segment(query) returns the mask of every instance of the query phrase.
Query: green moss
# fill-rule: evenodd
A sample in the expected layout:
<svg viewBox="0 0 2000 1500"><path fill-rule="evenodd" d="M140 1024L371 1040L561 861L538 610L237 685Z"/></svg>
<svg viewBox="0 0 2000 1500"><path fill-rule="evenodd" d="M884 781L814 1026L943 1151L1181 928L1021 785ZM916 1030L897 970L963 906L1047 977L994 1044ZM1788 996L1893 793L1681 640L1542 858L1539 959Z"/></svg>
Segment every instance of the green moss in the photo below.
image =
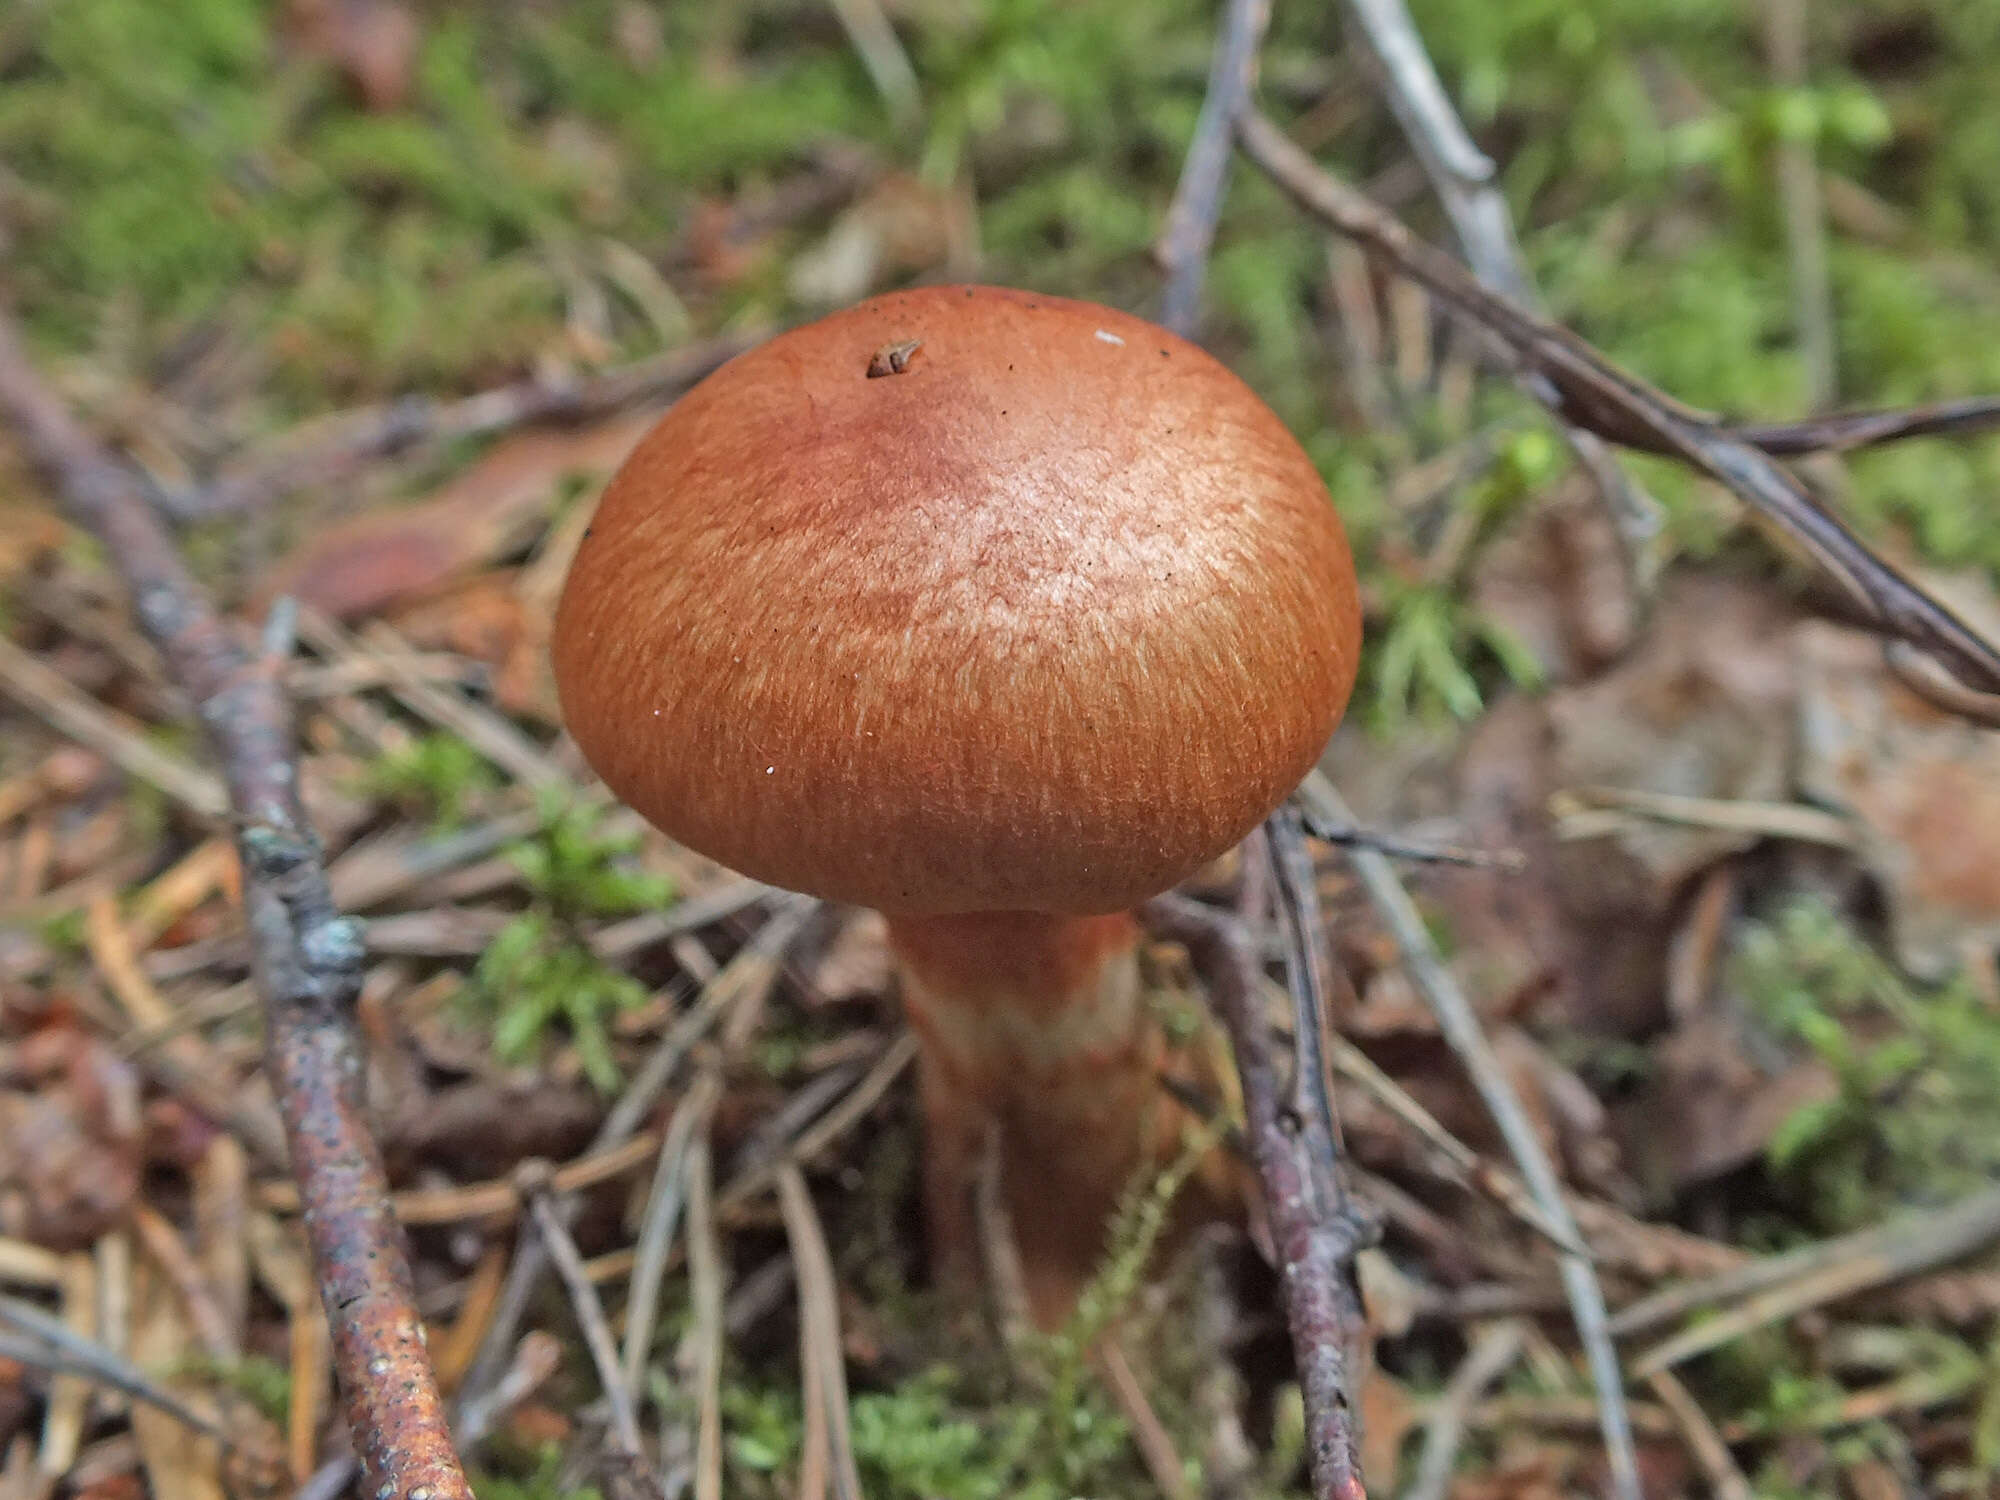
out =
<svg viewBox="0 0 2000 1500"><path fill-rule="evenodd" d="M542 825L536 836L508 850L531 893L532 907L503 928L481 956L462 999L469 1012L490 1022L495 1052L505 1061L521 1061L534 1055L560 1021L586 1075L602 1092L615 1092L621 1078L612 1054L609 1019L647 999L644 985L598 960L583 936L588 918L619 916L665 904L673 895L671 883L632 866L638 836L610 834L601 829L604 808L551 795L541 800Z"/></svg>
<svg viewBox="0 0 2000 1500"><path fill-rule="evenodd" d="M1781 1037L1809 1048L1833 1070L1840 1087L1832 1098L1801 1106L1774 1135L1767 1152L1779 1183L1792 1191L1791 1211L1824 1233L1870 1225L1906 1204L1948 1201L1990 1184L2000 1173L2000 1018L1970 982L1962 979L1922 995L1823 906L1805 901L1748 932L1735 957L1731 976L1754 1014Z"/></svg>
<svg viewBox="0 0 2000 1500"><path fill-rule="evenodd" d="M437 832L458 828L476 803L499 786L499 777L487 760L462 738L442 731L420 736L402 748L384 753L362 771L361 787L366 794L395 803L404 813L425 819Z"/></svg>

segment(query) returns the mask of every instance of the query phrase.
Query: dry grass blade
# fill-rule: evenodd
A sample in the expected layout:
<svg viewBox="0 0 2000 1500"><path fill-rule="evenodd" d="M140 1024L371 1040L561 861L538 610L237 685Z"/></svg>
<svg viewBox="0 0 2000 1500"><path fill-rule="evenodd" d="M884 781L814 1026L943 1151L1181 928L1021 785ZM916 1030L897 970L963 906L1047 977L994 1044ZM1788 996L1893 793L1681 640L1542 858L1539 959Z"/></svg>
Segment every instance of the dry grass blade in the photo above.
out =
<svg viewBox="0 0 2000 1500"><path fill-rule="evenodd" d="M370 658L391 681L394 695L415 714L459 737L507 773L534 787L567 785L571 778L519 730L489 710L427 678L417 665L418 655L389 627L379 622L370 625L358 642L336 623L308 607L299 608L300 635L309 645L339 662L360 654Z"/></svg>
<svg viewBox="0 0 2000 1500"><path fill-rule="evenodd" d="M98 1345L97 1291L95 1265L89 1256L81 1253L64 1257L60 1321L51 1320L39 1330L46 1339L52 1330L61 1329L62 1339L53 1346L70 1356L86 1350L107 1364L117 1364L116 1357ZM44 1414L38 1464L44 1474L54 1476L68 1472L74 1464L81 1443L90 1395L90 1382L76 1375L60 1375L51 1387ZM19 1304L0 1308L0 1317L7 1317L17 1327L23 1326Z"/></svg>
<svg viewBox="0 0 2000 1500"><path fill-rule="evenodd" d="M828 0L871 79L898 124L906 127L915 123L921 115L921 100L916 73L879 0Z"/></svg>
<svg viewBox="0 0 2000 1500"><path fill-rule="evenodd" d="M1540 1207L1517 1178L1482 1161L1476 1152L1452 1135L1433 1115L1357 1048L1336 1034L1328 1039L1333 1064L1339 1075L1360 1087L1429 1145L1457 1181L1487 1196L1555 1247L1573 1253L1585 1253L1579 1241L1565 1236L1560 1228Z"/></svg>
<svg viewBox="0 0 2000 1500"><path fill-rule="evenodd" d="M694 1315L688 1351L698 1415L694 1493L695 1500L722 1500L721 1368L725 1325L724 1266L715 1222L711 1152L708 1139L702 1134L690 1145L687 1170L690 1296Z"/></svg>
<svg viewBox="0 0 2000 1500"><path fill-rule="evenodd" d="M1114 1331L1099 1342L1094 1353L1117 1405L1131 1427L1135 1443L1148 1472L1166 1500L1194 1500L1185 1469L1172 1436L1159 1417Z"/></svg>
<svg viewBox="0 0 2000 1500"><path fill-rule="evenodd" d="M0 1283L46 1290L60 1286L63 1266L62 1256L41 1246L10 1237L0 1237Z"/></svg>
<svg viewBox="0 0 2000 1500"><path fill-rule="evenodd" d="M802 1173L788 1162L778 1170L777 1188L798 1286L802 1367L807 1389L806 1432L807 1455L801 1468L812 1467L815 1433L823 1446L817 1458L824 1465L822 1486L816 1489L801 1477L800 1500L820 1500L829 1481L834 1500L862 1500L849 1425L847 1388L840 1332L837 1283L821 1225Z"/></svg>
<svg viewBox="0 0 2000 1500"><path fill-rule="evenodd" d="M1385 857L1371 851L1354 849L1349 856L1370 897L1392 931L1409 974L1436 1016L1442 1036L1466 1069L1537 1204L1567 1244L1583 1244L1560 1181L1464 994L1443 962L1422 919ZM1561 1275L1597 1392L1604 1436L1616 1483L1631 1482L1630 1495L1637 1496L1637 1468L1618 1359L1609 1331L1603 1294L1588 1256L1577 1253L1560 1254ZM1352 814L1330 782L1316 772L1306 781L1302 795L1330 818L1352 822Z"/></svg>
<svg viewBox="0 0 2000 1500"><path fill-rule="evenodd" d="M1648 1384L1654 1395L1679 1427L1690 1454L1707 1479L1711 1493L1718 1500L1753 1500L1753 1492L1722 1438L1699 1405L1677 1378L1667 1371L1660 1371L1649 1377Z"/></svg>
<svg viewBox="0 0 2000 1500"><path fill-rule="evenodd" d="M689 1149L697 1134L705 1134L722 1086L715 1070L703 1070L677 1107L662 1141L637 1244L635 1264L629 1281L623 1361L624 1378L629 1388L638 1391L655 1330L658 1296L685 1193L685 1180Z"/></svg>
<svg viewBox="0 0 2000 1500"><path fill-rule="evenodd" d="M1824 1270L1895 1254L1900 1246L1932 1244L1939 1235L1951 1236L1956 1226L1989 1224L2000 1210L2000 1188L1940 1210L1881 1225L1777 1255L1747 1260L1711 1275L1665 1288L1621 1309L1611 1322L1613 1334L1624 1336L1641 1333L1693 1311L1803 1279Z"/></svg>
<svg viewBox="0 0 2000 1500"><path fill-rule="evenodd" d="M1567 841L1598 837L1627 825L1631 815L1664 822L1851 849L1861 838L1852 820L1803 803L1774 803L1697 797L1642 789L1591 786L1565 789L1551 795L1550 811L1557 820L1557 835Z"/></svg>
<svg viewBox="0 0 2000 1500"><path fill-rule="evenodd" d="M1647 1376L1719 1347L1759 1327L1971 1255L2000 1238L2000 1187L1977 1194L1935 1214L1918 1216L1841 1242L1842 1252L1819 1247L1791 1263L1794 1274L1772 1284L1736 1307L1695 1325L1645 1352L1634 1363L1635 1374Z"/></svg>
<svg viewBox="0 0 2000 1500"><path fill-rule="evenodd" d="M409 1190L392 1195L391 1204L401 1222L414 1226L444 1225L474 1221L503 1224L520 1215L524 1195L515 1175L457 1187ZM658 1137L650 1132L605 1150L596 1151L552 1169L550 1187L559 1194L573 1194L631 1173L652 1157L658 1146ZM284 1183L272 1183L260 1190L261 1206L280 1212L298 1212L300 1201L295 1189Z"/></svg>
<svg viewBox="0 0 2000 1500"><path fill-rule="evenodd" d="M546 1249L569 1298L588 1351L608 1401L612 1417L611 1432L615 1452L636 1467L643 1464L643 1448L638 1426L634 1394L620 1371L615 1341L597 1291L589 1278L573 1238L554 1207L547 1180L529 1191L528 1200L535 1228Z"/></svg>
<svg viewBox="0 0 2000 1500"><path fill-rule="evenodd" d="M60 733L95 751L134 778L156 788L203 820L219 819L227 809L226 796L219 779L159 749L145 738L144 727L102 706L0 634L0 688Z"/></svg>
<svg viewBox="0 0 2000 1500"><path fill-rule="evenodd" d="M718 1210L725 1213L760 1193L788 1167L808 1164L855 1126L871 1112L906 1069L914 1065L918 1048L916 1036L907 1030L898 1036L840 1102L832 1107L799 1134L782 1155L752 1164L727 1183L719 1199Z"/></svg>
<svg viewBox="0 0 2000 1500"><path fill-rule="evenodd" d="M636 1131L695 1044L734 1011L757 1004L780 973L779 957L802 929L816 902L795 896L772 902L772 913L758 933L706 985L675 1026L669 1030L600 1126L592 1144L599 1151L618 1149ZM519 1248L480 1350L464 1380L467 1400L499 1379L518 1329L547 1265L538 1241L528 1241ZM576 1211L575 1200L566 1198L559 1209L566 1218Z"/></svg>
<svg viewBox="0 0 2000 1500"><path fill-rule="evenodd" d="M133 1206L133 1225L148 1255L182 1300L188 1322L205 1355L219 1362L235 1360L241 1351L228 1319L213 1294L201 1267L172 1225L149 1205L142 1203Z"/></svg>

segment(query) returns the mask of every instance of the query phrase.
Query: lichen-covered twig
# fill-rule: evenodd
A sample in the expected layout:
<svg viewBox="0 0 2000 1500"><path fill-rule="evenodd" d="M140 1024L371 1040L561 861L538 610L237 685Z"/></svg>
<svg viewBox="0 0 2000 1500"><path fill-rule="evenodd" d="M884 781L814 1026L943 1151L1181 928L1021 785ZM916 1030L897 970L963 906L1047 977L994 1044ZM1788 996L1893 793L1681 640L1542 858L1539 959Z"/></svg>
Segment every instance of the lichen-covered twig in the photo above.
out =
<svg viewBox="0 0 2000 1500"><path fill-rule="evenodd" d="M204 726L221 768L236 832L254 973L265 1006L267 1064L285 1125L351 1430L360 1449L367 1491L429 1500L469 1500L424 1345L400 1229L391 1214L382 1163L362 1116L360 1052L350 1021L366 955L359 928L332 905L319 846L300 803L290 712L278 682L279 658L290 649L282 618L261 655L252 655L215 610L182 562L136 476L93 441L35 371L10 321L0 317L0 413L78 524L101 543L132 597L138 619Z"/></svg>

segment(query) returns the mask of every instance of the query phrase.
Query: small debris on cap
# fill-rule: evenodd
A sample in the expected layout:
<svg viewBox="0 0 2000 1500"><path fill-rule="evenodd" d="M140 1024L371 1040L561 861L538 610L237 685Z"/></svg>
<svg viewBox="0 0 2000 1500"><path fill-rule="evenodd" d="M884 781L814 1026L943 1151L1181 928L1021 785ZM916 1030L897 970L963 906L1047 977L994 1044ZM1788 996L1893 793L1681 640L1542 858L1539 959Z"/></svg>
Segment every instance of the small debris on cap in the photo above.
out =
<svg viewBox="0 0 2000 1500"><path fill-rule="evenodd" d="M908 339L888 344L875 352L866 369L866 377L872 379L905 373L909 368L913 356L920 349L922 341L917 339Z"/></svg>

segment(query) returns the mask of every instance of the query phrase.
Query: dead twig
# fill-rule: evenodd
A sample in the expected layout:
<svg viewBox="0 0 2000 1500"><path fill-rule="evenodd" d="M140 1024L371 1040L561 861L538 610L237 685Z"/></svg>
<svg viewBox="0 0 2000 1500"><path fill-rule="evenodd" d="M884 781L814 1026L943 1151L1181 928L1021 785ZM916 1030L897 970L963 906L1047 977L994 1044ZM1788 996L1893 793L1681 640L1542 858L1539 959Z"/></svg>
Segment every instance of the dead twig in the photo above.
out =
<svg viewBox="0 0 2000 1500"><path fill-rule="evenodd" d="M1975 396L1901 408L1830 413L1789 423L1731 424L1723 428L1731 437L1757 448L1772 457L1798 456L1819 452L1845 452L1918 437L1976 435L2000 425L2000 396Z"/></svg>
<svg viewBox="0 0 2000 1500"><path fill-rule="evenodd" d="M1168 274L1161 323L1176 333L1189 337L1199 316L1202 289L1232 155L1231 144L1237 116L1248 106L1255 86L1259 53L1270 16L1270 0L1230 0L1212 58L1207 91L1163 230L1155 246L1155 258Z"/></svg>
<svg viewBox="0 0 2000 1500"><path fill-rule="evenodd" d="M158 504L171 516L184 522L258 508L306 485L333 485L381 458L425 444L438 444L540 422L578 422L681 391L767 335L769 330L748 330L650 357L583 379L536 376L456 400L408 397L319 419L250 453L203 488L155 491Z"/></svg>
<svg viewBox="0 0 2000 1500"><path fill-rule="evenodd" d="M1366 1235L1365 1226L1342 1212L1346 1205L1326 1180L1331 1150L1313 1119L1296 1117L1284 1103L1260 997L1260 964L1246 925L1240 920L1179 897L1163 896L1145 904L1141 915L1154 933L1187 946L1206 980L1211 1002L1230 1036L1242 1084L1249 1145L1263 1185L1305 1407L1310 1471L1316 1500L1363 1500L1355 1438L1347 1342L1366 1324L1352 1280L1352 1262Z"/></svg>
<svg viewBox="0 0 2000 1500"><path fill-rule="evenodd" d="M1320 841L1343 849L1370 848L1390 858L1420 863L1439 863L1518 874L1527 867L1526 855L1515 849L1485 850L1456 845L1426 842L1332 821L1308 809L1301 809L1306 831Z"/></svg>
<svg viewBox="0 0 2000 1500"><path fill-rule="evenodd" d="M1364 244L1494 338L1510 365L1543 378L1553 391L1553 407L1566 419L1615 444L1674 457L1729 490L1795 541L1846 587L1873 630L1931 653L1968 689L2000 693L2000 652L1937 600L1889 566L1786 471L1714 419L1688 408L1613 365L1576 336L1479 283L1449 255L1420 240L1387 210L1331 176L1263 116L1248 111L1238 120L1238 138L1246 153L1307 212L1330 228Z"/></svg>
<svg viewBox="0 0 2000 1500"><path fill-rule="evenodd" d="M1371 850L1354 850L1349 856L1371 899L1391 929L1411 977L1438 1020L1440 1033L1462 1063L1506 1144L1531 1195L1564 1241L1577 1248L1559 1254L1561 1275L1597 1393L1603 1434L1615 1482L1625 1496L1639 1495L1636 1460L1618 1359L1609 1333L1603 1294L1561 1183L1463 992L1445 965L1418 911L1385 858ZM1352 821L1352 813L1329 781L1316 773L1306 781L1302 794L1331 818Z"/></svg>
<svg viewBox="0 0 2000 1500"><path fill-rule="evenodd" d="M389 1211L386 1179L359 1097L364 1064L350 1022L366 952L358 925L338 914L331 901L317 841L300 802L290 714L276 678L290 651L289 617L279 609L258 658L246 651L191 577L135 477L88 436L30 365L12 323L0 318L0 411L81 527L99 539L130 593L140 625L195 708L220 763L234 820L255 975L265 999L267 1064L285 1125L333 1340L334 1359L369 1491L428 1491L433 1500L465 1500L470 1494L451 1442L424 1343L400 1229Z"/></svg>

